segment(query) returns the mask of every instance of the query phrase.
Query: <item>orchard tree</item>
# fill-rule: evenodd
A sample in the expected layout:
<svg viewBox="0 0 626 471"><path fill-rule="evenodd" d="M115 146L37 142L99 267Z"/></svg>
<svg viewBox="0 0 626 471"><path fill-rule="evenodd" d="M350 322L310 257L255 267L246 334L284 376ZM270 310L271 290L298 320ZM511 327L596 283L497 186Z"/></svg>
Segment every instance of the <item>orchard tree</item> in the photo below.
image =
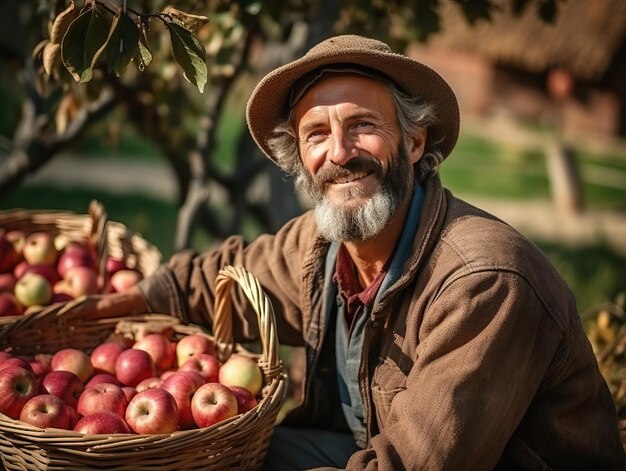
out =
<svg viewBox="0 0 626 471"><path fill-rule="evenodd" d="M19 118L13 125L13 134L0 141L0 197L20 185L27 175L34 173L60 152L79 141L92 126L107 120L114 110L158 148L173 170L178 188L179 213L174 250L188 247L194 229L202 227L213 237L219 239L241 230L245 222L252 220L260 230L273 230L301 211L290 183L284 182L277 168L260 155L247 132L243 132L228 170L215 162L217 124L223 119L228 99L242 107L255 81L263 73L304 53L311 45L332 34L353 32L377 37L400 49L413 40L423 41L439 30L439 0L346 0L342 2L327 0L172 0L172 6L160 0L39 0L37 10L27 2L11 0L3 8L4 38L0 38L0 59L4 72L17 78L23 92ZM470 23L489 19L495 10L506 5L519 12L532 6L547 21L554 17L559 0L458 0L454 1ZM269 193L262 198L248 191L257 178L272 182L263 186ZM218 191L227 197L216 203L210 196Z"/></svg>

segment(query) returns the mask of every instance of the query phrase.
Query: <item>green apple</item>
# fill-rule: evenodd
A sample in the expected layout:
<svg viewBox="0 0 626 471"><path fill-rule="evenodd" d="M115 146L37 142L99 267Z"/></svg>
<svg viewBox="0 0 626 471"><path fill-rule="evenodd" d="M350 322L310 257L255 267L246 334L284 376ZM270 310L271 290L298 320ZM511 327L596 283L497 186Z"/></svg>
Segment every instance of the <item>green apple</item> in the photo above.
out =
<svg viewBox="0 0 626 471"><path fill-rule="evenodd" d="M42 306L49 304L52 297L52 288L48 280L44 277L36 273L27 273L20 278L16 283L15 288L15 295L17 299L23 306L28 307L38 305Z"/></svg>

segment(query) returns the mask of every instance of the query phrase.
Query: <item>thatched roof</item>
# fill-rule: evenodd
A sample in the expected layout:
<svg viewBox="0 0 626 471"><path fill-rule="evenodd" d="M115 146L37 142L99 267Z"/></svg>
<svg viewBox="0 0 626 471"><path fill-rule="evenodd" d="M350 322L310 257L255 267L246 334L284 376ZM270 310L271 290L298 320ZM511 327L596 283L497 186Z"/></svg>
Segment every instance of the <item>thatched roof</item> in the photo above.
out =
<svg viewBox="0 0 626 471"><path fill-rule="evenodd" d="M441 17L442 32L430 39L429 44L477 52L495 61L520 67L531 72L542 72L558 66L569 71L578 78L584 80L596 80L602 77L611 63L616 51L626 40L626 0L572 0L560 2L556 21L552 24L543 22L536 13L537 1L531 2L520 17L516 16L511 12L510 1L500 0L501 8L494 14L492 22L480 21L471 27L463 16L457 3L446 1L442 2Z"/></svg>

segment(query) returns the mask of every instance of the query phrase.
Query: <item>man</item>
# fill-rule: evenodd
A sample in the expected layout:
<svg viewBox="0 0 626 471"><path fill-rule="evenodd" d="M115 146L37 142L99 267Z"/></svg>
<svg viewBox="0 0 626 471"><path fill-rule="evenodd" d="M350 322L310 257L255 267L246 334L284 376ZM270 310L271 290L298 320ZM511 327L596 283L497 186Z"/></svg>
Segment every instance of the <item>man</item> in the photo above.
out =
<svg viewBox="0 0 626 471"><path fill-rule="evenodd" d="M246 108L249 131L265 154L295 178L314 203L313 210L289 222L274 235L264 235L247 245L241 237L230 237L217 249L201 254L181 252L132 292L96 299L99 313L145 311L169 312L189 322L211 325L216 274L226 264L242 265L258 277L273 303L281 343L306 347L306 377L303 403L275 431L267 460L267 469L303 469L315 467L398 470L517 469L625 469L624 452L619 439L614 406L580 322L571 292L539 249L504 222L456 198L442 187L435 168L453 151L459 128L458 104L452 90L438 74L422 64L393 52L382 42L356 36L337 36L320 43L303 57L268 74L255 89ZM240 313L234 324L240 341L257 337L256 324Z"/></svg>

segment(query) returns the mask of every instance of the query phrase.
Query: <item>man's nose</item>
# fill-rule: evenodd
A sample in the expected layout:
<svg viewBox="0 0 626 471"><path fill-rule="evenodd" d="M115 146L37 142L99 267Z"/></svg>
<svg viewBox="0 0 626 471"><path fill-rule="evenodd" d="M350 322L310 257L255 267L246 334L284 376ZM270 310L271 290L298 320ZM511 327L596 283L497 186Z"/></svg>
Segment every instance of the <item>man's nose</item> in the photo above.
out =
<svg viewBox="0 0 626 471"><path fill-rule="evenodd" d="M358 150L354 138L342 129L333 130L331 141L331 147L329 150L329 157L332 162L337 165L343 165L353 158L358 156Z"/></svg>

